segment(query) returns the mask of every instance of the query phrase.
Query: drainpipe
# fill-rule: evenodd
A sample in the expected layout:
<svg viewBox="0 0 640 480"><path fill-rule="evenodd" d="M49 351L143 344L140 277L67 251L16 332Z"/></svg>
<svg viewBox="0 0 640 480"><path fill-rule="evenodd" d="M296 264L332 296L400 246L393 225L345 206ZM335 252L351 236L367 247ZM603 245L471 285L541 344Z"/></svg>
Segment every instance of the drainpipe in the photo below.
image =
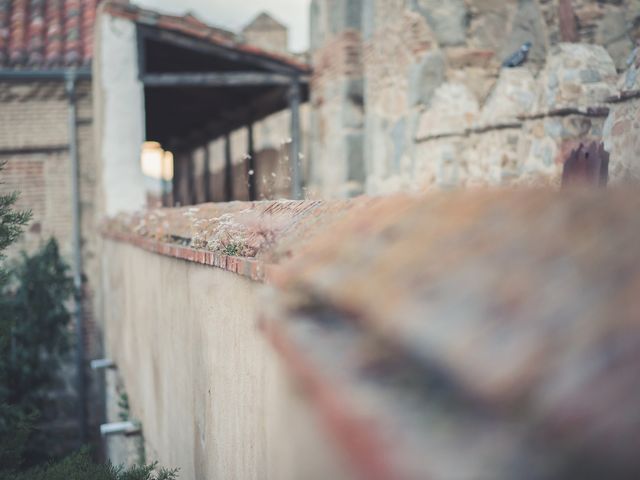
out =
<svg viewBox="0 0 640 480"><path fill-rule="evenodd" d="M87 435L86 394L84 370L85 357L84 346L84 328L82 302L82 269L79 182L79 162L77 144L76 84L78 79L92 79L91 68L81 68L79 69L26 70L8 70L0 69L0 80L7 81L64 81L68 100L69 155L71 162L73 236L72 240L73 256L73 269L75 310L74 314L77 334L77 342L76 363L77 373L79 438L81 446L86 443Z"/></svg>
<svg viewBox="0 0 640 480"><path fill-rule="evenodd" d="M300 81L298 77L294 77L290 86L289 97L289 107L291 111L291 135L290 156L291 174L292 184L291 195L293 200L299 200L303 199L301 165L301 141L300 118L301 90Z"/></svg>
<svg viewBox="0 0 640 480"><path fill-rule="evenodd" d="M86 443L87 433L86 399L85 376L84 368L85 358L83 309L82 300L83 296L82 273L80 199L79 184L79 160L78 155L77 132L76 86L77 78L75 70L69 70L65 76L65 81L68 105L69 156L71 163L72 207L72 223L73 232L72 236L73 254L73 275L75 299L75 323L77 339L76 362L77 374L79 438L81 446Z"/></svg>

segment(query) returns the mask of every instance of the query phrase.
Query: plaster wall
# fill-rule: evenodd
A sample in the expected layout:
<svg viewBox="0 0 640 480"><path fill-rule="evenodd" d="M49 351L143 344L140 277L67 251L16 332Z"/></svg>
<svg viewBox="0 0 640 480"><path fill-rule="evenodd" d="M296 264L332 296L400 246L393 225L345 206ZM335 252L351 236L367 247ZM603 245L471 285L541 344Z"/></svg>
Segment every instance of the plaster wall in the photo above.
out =
<svg viewBox="0 0 640 480"><path fill-rule="evenodd" d="M119 375L129 397L131 417L141 421L147 461L158 460L163 466L180 468L180 479L309 479L344 478L346 474L339 457L324 437L323 429L301 398L300 393L287 377L279 360L256 326L256 318L261 310L258 295L262 285L225 271L147 252L127 244L105 240L104 260L105 284L106 351L117 363ZM108 411L112 421L118 412L111 406Z"/></svg>
<svg viewBox="0 0 640 480"><path fill-rule="evenodd" d="M110 216L122 211L132 211L142 208L146 203L145 178L141 170L139 158L142 144L145 138L144 105L144 88L138 77L138 57L135 24L130 21L103 14L98 16L96 31L96 52L94 60L94 96L99 120L96 125L102 197L102 213Z"/></svg>

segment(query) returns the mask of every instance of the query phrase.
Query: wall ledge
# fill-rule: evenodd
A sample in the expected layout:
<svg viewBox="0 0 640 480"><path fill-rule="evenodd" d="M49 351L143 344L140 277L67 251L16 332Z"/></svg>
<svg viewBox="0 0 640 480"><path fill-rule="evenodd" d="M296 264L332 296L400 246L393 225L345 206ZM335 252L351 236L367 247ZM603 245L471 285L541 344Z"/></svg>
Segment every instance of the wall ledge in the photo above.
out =
<svg viewBox="0 0 640 480"><path fill-rule="evenodd" d="M129 244L153 253L186 261L221 269L247 278L253 281L268 283L277 273L278 265L267 263L254 258L226 256L213 252L156 240L131 233L108 231L103 231L103 237L110 240Z"/></svg>

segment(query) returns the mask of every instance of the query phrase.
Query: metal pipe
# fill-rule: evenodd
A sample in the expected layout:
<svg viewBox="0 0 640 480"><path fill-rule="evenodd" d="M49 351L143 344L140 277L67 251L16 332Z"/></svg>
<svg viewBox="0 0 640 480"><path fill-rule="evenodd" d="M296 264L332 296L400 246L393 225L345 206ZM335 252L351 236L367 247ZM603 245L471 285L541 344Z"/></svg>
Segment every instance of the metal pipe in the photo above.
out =
<svg viewBox="0 0 640 480"><path fill-rule="evenodd" d="M227 133L224 138L225 165L224 170L224 177L225 199L226 202L229 202L233 200L234 193L233 184L233 174L232 170L233 166L232 163L231 140L230 135L231 134Z"/></svg>
<svg viewBox="0 0 640 480"><path fill-rule="evenodd" d="M90 362L91 369L95 370L108 369L115 369L116 365L114 361L110 359L106 358L101 358L103 359L95 359Z"/></svg>
<svg viewBox="0 0 640 480"><path fill-rule="evenodd" d="M6 70L0 69L0 79L5 80L66 80L71 70L64 69L44 70ZM84 68L82 69L76 69L72 70L76 79L91 79L91 70Z"/></svg>
<svg viewBox="0 0 640 480"><path fill-rule="evenodd" d="M78 79L91 79L92 73L90 68L73 69L35 70L8 70L0 69L0 80L13 81L64 81L68 102L69 155L71 163L72 202L72 220L73 270L75 309L74 313L77 339L76 364L77 371L79 442L82 446L86 442L87 434L86 396L84 365L85 361L84 340L84 317L82 301L82 270L80 208L79 179L79 163L77 137L76 84Z"/></svg>
<svg viewBox="0 0 640 480"><path fill-rule="evenodd" d="M102 436L114 435L118 434L131 435L137 434L141 432L141 428L139 422L129 421L122 422L118 422L102 424L100 427L100 432Z"/></svg>
<svg viewBox="0 0 640 480"><path fill-rule="evenodd" d="M211 175L209 161L210 163L210 149L209 144L207 141L204 145L204 153L203 178L204 200L205 203L212 201L211 194Z"/></svg>
<svg viewBox="0 0 640 480"><path fill-rule="evenodd" d="M188 190L187 195L187 200L189 205L193 205L197 204L197 193L195 187L195 161L193 148L186 153L187 175Z"/></svg>
<svg viewBox="0 0 640 480"><path fill-rule="evenodd" d="M299 111L300 105L300 84L295 78L291 84L290 93L291 127L291 143L290 152L292 191L292 199L297 200L302 199L301 173L300 170L300 115Z"/></svg>
<svg viewBox="0 0 640 480"><path fill-rule="evenodd" d="M291 140L290 155L292 186L292 197L295 201L302 199L302 181L300 161L301 152L300 125L300 113L301 93L300 82L298 78L294 77L291 84L289 98L291 114Z"/></svg>
<svg viewBox="0 0 640 480"><path fill-rule="evenodd" d="M72 210L73 275L75 299L75 322L77 339L76 362L77 373L79 437L81 446L86 442L87 434L86 395L84 365L85 361L84 336L82 277L81 232L79 177L79 165L77 135L76 83L77 79L75 70L69 70L65 77L68 102L69 157L71 162Z"/></svg>
<svg viewBox="0 0 640 480"><path fill-rule="evenodd" d="M256 180L257 175L256 174L255 150L254 145L254 132L253 123L249 123L247 126L247 139L248 143L247 147L248 163L247 168L249 201L255 201L257 197Z"/></svg>

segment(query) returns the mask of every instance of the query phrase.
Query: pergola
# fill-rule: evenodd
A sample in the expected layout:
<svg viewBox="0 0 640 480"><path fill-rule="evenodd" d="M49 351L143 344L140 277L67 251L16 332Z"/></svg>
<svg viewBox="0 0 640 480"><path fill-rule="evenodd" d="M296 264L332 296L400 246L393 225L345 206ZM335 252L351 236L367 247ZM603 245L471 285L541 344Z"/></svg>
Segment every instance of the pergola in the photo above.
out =
<svg viewBox="0 0 640 480"><path fill-rule="evenodd" d="M230 133L241 128L247 128L249 171L254 169L253 123L286 108L291 110L290 152L292 187L291 197L298 200L302 195L302 184L300 164L300 104L308 99L309 67L290 58L269 53L247 45L239 44L212 34L200 37L137 21L139 70L145 93L146 123L146 138L158 141L176 153L176 161L189 161L189 169L174 168L174 188L179 180L180 171L188 171L189 191L194 192L193 151L214 139L225 138L225 169L224 173L225 197L226 201L233 200L233 187ZM208 160L206 158L203 179L206 202L211 200ZM248 176L249 200L256 200L255 178ZM189 198L181 200L183 204L191 203Z"/></svg>

